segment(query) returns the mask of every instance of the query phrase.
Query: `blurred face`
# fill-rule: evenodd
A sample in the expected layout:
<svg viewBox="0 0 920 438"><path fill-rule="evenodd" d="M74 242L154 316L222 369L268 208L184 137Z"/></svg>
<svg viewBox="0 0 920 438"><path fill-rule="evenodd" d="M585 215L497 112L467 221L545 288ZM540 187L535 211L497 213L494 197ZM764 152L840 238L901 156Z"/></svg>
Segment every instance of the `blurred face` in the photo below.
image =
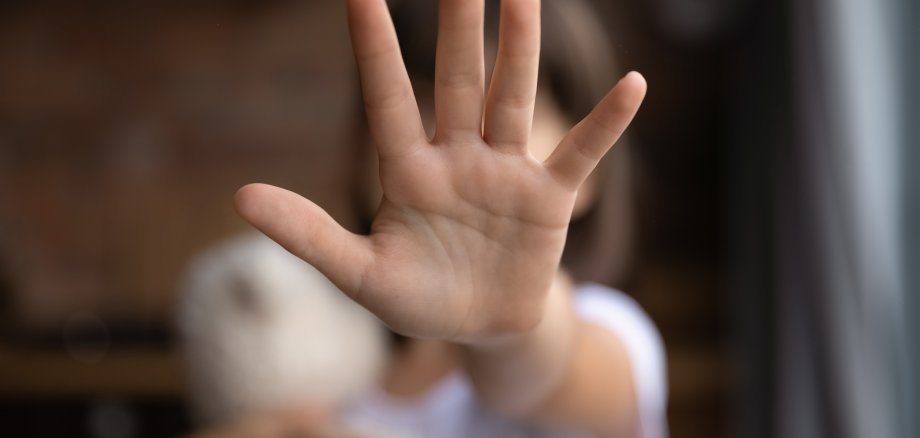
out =
<svg viewBox="0 0 920 438"><path fill-rule="evenodd" d="M542 161L549 157L555 148L563 138L571 127L552 99L543 93L538 96L535 108L530 147L530 153L537 161ZM596 196L597 188L597 177L593 173L579 189L572 215L573 219L580 217L589 210ZM368 211L375 211L383 194L380 187L376 159L370 161L370 169L365 170L372 176L366 180L373 186L368 188ZM428 98L419 102L419 107L425 127L429 137L433 136L435 128L434 105Z"/></svg>

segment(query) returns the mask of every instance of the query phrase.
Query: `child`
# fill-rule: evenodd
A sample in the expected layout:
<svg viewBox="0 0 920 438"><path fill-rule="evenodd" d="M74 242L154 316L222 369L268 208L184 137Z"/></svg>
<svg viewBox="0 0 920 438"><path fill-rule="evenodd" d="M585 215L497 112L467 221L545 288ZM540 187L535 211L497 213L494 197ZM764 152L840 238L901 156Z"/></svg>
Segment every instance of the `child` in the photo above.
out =
<svg viewBox="0 0 920 438"><path fill-rule="evenodd" d="M627 126L645 95L645 81L636 73L627 74L587 117L568 132L558 96L537 95L540 39L540 5L538 0L504 0L501 4L500 37L488 92L484 94L484 0L441 0L433 98L420 104L431 103L433 135L429 140L384 0L348 0L349 19L370 131L378 152L381 201L368 236L355 235L341 228L319 207L294 193L258 183L241 188L235 199L239 214L288 250L317 268L348 296L373 313L393 330L411 339L396 356L384 380L383 389L362 399L348 413L350 423L376 424L397 434L414 433L424 436L548 436L590 433L601 436L665 436L662 342L646 316L625 296L599 285L574 285L560 264L570 219L590 209L598 180L589 175Z"/></svg>

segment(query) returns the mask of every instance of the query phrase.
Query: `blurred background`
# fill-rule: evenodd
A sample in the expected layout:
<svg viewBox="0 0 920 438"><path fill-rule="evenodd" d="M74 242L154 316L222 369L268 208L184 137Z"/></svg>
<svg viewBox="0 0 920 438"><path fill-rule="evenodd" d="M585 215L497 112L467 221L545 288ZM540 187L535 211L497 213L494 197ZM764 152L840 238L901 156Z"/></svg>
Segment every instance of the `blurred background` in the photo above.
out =
<svg viewBox="0 0 920 438"><path fill-rule="evenodd" d="M910 0L645 0L595 0L623 69L643 71L651 85L648 99L631 129L636 226L635 258L621 287L639 301L659 326L667 346L670 395L668 415L672 437L908 437L920 434L917 376L920 281L920 94L920 4ZM188 257L222 238L249 229L232 211L231 196L238 187L253 180L281 185L309 197L337 217L348 218L352 151L349 146L357 89L342 1L289 1L8 1L0 2L0 435L43 437L156 437L185 435L192 427L172 325L176 286Z"/></svg>

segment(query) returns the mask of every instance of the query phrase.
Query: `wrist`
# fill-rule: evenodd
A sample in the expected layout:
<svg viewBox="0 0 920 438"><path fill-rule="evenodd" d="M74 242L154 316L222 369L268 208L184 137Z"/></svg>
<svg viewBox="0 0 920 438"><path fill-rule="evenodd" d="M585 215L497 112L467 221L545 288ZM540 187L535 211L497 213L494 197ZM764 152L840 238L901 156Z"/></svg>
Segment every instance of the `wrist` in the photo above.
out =
<svg viewBox="0 0 920 438"><path fill-rule="evenodd" d="M572 284L567 275L560 271L553 282L547 297L542 319L533 329L520 333L487 339L461 345L463 365L469 374L480 400L494 409L513 415L525 415L533 411L554 392L563 378L572 356L577 322L571 304Z"/></svg>
<svg viewBox="0 0 920 438"><path fill-rule="evenodd" d="M467 350L487 352L491 350L504 350L513 345L530 342L540 342L549 337L562 337L569 333L574 325L575 318L572 310L571 297L573 286L570 276L560 268L557 272L546 293L536 322L528 325L526 329L513 330L506 333L457 341L454 342Z"/></svg>

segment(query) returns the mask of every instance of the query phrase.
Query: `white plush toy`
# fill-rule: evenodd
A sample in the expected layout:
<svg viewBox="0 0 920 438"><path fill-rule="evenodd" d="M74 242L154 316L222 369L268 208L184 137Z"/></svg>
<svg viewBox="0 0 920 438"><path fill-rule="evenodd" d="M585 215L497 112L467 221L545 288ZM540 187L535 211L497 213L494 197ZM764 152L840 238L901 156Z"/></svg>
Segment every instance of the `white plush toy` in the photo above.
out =
<svg viewBox="0 0 920 438"><path fill-rule="evenodd" d="M191 263L180 289L178 327L188 372L191 407L204 422L214 423L253 413L306 403L318 404L335 409L373 385L383 368L387 349L386 331L375 317L346 297L319 272L259 233L230 239L197 256Z"/></svg>

